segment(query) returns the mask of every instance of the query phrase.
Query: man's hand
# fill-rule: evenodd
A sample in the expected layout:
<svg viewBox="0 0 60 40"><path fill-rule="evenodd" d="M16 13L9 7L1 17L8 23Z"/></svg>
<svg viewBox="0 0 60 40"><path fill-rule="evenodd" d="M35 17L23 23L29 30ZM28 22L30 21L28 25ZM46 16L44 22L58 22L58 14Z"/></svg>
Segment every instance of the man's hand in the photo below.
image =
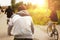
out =
<svg viewBox="0 0 60 40"><path fill-rule="evenodd" d="M9 26L8 29L8 35L11 36L13 36L11 34L12 26Z"/></svg>
<svg viewBox="0 0 60 40"><path fill-rule="evenodd" d="M31 28L33 35L34 33L34 26L32 22L31 24Z"/></svg>
<svg viewBox="0 0 60 40"><path fill-rule="evenodd" d="M9 36L12 36L11 33L8 33Z"/></svg>

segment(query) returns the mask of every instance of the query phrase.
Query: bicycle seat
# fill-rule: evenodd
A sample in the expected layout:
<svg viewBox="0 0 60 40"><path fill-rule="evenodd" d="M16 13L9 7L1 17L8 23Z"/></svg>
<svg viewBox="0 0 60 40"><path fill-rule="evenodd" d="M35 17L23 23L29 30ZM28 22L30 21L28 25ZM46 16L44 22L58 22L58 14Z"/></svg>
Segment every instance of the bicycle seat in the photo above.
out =
<svg viewBox="0 0 60 40"><path fill-rule="evenodd" d="M57 24L59 22L52 22L53 24Z"/></svg>

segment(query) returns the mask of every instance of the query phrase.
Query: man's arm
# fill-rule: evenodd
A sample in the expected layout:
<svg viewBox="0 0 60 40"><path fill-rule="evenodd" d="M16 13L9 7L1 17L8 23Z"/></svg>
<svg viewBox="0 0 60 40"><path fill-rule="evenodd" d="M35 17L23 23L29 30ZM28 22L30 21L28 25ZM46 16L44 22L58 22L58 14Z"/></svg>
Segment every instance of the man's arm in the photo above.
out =
<svg viewBox="0 0 60 40"><path fill-rule="evenodd" d="M5 14L7 14L7 8L5 11Z"/></svg>
<svg viewBox="0 0 60 40"><path fill-rule="evenodd" d="M11 35L11 31L13 26L12 20L10 20L8 24L8 35Z"/></svg>
<svg viewBox="0 0 60 40"><path fill-rule="evenodd" d="M31 24L31 28L33 35L34 33L34 27L32 22Z"/></svg>
<svg viewBox="0 0 60 40"><path fill-rule="evenodd" d="M12 36L11 35L11 31L13 26L9 26L8 29L8 35Z"/></svg>

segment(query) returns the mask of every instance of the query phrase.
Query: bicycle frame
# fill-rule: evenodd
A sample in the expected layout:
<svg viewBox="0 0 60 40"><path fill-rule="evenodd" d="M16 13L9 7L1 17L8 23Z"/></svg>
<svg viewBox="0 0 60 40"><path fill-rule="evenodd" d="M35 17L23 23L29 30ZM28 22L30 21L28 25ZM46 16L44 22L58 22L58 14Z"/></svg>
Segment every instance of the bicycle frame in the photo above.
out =
<svg viewBox="0 0 60 40"><path fill-rule="evenodd" d="M54 40L59 40L58 39L59 35L58 37L58 32L56 28L56 26L57 22L52 22L51 28L52 27L53 27L51 31L53 33L50 34L51 36L49 37L54 37ZM49 34L49 30L46 31L48 31L48 35ZM50 27L46 28L49 29L49 28ZM56 39L55 38L56 36Z"/></svg>

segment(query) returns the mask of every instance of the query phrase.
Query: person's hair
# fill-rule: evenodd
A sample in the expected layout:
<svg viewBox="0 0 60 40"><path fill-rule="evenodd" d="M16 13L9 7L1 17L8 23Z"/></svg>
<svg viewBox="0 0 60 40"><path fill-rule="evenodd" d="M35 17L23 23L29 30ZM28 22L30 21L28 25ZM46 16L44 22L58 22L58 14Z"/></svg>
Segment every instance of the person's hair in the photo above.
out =
<svg viewBox="0 0 60 40"><path fill-rule="evenodd" d="M11 8L11 6L8 6L8 8Z"/></svg>
<svg viewBox="0 0 60 40"><path fill-rule="evenodd" d="M0 8L1 10L1 5Z"/></svg>
<svg viewBox="0 0 60 40"><path fill-rule="evenodd" d="M18 7L18 11L25 10L26 10L26 6L25 5L21 5Z"/></svg>

